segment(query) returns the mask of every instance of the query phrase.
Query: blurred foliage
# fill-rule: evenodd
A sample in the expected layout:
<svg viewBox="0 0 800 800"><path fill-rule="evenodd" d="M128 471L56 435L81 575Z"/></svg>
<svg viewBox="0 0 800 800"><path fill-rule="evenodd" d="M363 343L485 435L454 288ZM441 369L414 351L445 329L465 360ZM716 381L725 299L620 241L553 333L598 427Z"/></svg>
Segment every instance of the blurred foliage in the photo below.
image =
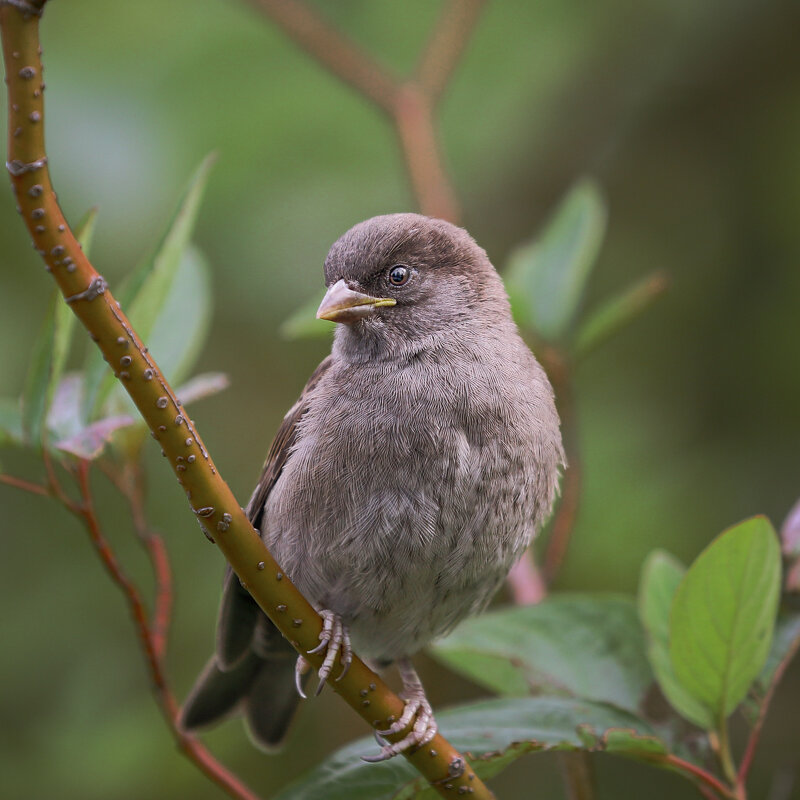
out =
<svg viewBox="0 0 800 800"><path fill-rule="evenodd" d="M499 266L538 230L576 179L589 173L602 185L610 213L606 238L582 301L590 312L655 271L670 274L671 291L647 313L580 365L577 390L585 482L577 531L558 589L634 591L645 555L662 546L688 564L727 522L760 511L779 521L796 500L798 481L798 340L800 164L800 52L795 45L800 13L788 0L716 0L707 4L653 0L642 4L508 1L489 5L444 106L444 147L465 207L467 227ZM210 260L214 316L199 368L230 373L234 390L197 407L196 417L210 450L239 497L247 498L277 424L328 347L324 341L284 343L277 334L281 321L322 286L321 264L329 244L351 224L375 214L413 208L389 127L370 107L327 75L246 5L213 0L112 4L85 0L79 5L51 3L43 28L48 81L48 139L54 181L71 220L95 203L103 210L92 257L114 289L133 269L170 214L174 190L206 152L218 148L220 158L198 218L197 243ZM120 600L75 525L54 503L21 501L13 489L0 486L5 525L0 572L7 613L1 616L0 768L4 797L219 797L219 792L177 756L153 704L138 648ZM196 528L174 490L155 490L147 509L168 538L176 567L178 601L170 671L187 688L211 647L222 564L214 548L198 548ZM10 192L0 192L0 268L4 301L0 324L1 396L21 395L50 286L16 217ZM222 726L207 737L217 753L268 797L362 727L327 696L305 708L283 756L270 759L249 748L239 725ZM355 38L402 70L411 67L436 13L436 4L415 0L395 5L318 1L319 8ZM779 690L754 767L753 796L763 796L799 763L795 744L800 672L795 663ZM696 792L677 777L598 756L600 797L691 798ZM502 797L561 796L556 764L544 754L514 765L493 784ZM147 584L147 568L114 497L99 493L100 511L114 522L109 536L134 577ZM421 673L437 708L485 693L429 661ZM5 450L2 464L33 475L37 466L25 452ZM156 488L166 476L155 448L144 447ZM65 371L82 364L85 337L79 331ZM0 418L22 430L15 406L0 402Z"/></svg>

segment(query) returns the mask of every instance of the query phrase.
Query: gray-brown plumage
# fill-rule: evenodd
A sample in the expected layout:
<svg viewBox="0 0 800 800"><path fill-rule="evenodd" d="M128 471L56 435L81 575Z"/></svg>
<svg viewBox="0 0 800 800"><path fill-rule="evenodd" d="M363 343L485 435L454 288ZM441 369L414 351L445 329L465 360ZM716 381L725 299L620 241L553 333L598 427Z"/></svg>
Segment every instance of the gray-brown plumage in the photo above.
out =
<svg viewBox="0 0 800 800"><path fill-rule="evenodd" d="M333 245L325 262L326 296L318 315L338 322L331 355L321 363L279 430L247 512L273 554L301 591L320 609L332 611L350 634L355 651L380 663L399 661L408 692L418 700L406 719L428 711L427 730L436 726L407 658L465 618L484 609L551 509L563 460L559 423L548 378L516 331L501 281L485 253L464 230L442 221L408 213L375 217L353 227ZM229 571L226 577L215 653L184 707L183 726L194 729L242 709L256 741L269 748L280 742L298 699L293 687L293 652ZM386 746L382 758L399 751Z"/></svg>

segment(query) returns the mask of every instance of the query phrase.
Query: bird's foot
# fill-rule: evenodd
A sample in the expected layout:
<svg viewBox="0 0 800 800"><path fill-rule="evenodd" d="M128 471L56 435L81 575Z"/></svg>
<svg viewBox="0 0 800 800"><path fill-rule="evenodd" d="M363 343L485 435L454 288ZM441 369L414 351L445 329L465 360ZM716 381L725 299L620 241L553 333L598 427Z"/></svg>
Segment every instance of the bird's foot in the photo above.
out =
<svg viewBox="0 0 800 800"><path fill-rule="evenodd" d="M382 746L378 755L361 757L365 762L376 763L390 759L410 749L416 749L429 743L438 732L438 727L430 704L416 672L406 658L399 661L400 671L404 686L401 696L406 703L402 715L385 730L376 731L376 737ZM387 743L382 737L398 734L407 729L409 725L413 725L405 737L394 743Z"/></svg>
<svg viewBox="0 0 800 800"><path fill-rule="evenodd" d="M349 633L340 616L329 610L324 610L319 613L323 619L323 627L319 637L319 644L307 652L310 654L325 653L325 657L318 673L320 681L315 693L319 695L328 679L338 656L343 669L335 680L339 681L345 676L352 662L352 649ZM298 656L295 673L296 677L296 686L301 697L306 698L302 689L302 677L310 668L310 663L302 656Z"/></svg>

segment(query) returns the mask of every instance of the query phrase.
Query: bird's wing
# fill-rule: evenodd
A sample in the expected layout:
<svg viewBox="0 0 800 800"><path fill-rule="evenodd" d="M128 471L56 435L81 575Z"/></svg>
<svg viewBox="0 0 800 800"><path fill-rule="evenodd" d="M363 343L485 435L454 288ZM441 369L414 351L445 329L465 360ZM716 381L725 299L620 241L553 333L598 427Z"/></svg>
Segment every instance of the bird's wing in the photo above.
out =
<svg viewBox="0 0 800 800"><path fill-rule="evenodd" d="M310 397L322 377L331 366L332 356L327 356L312 374L296 402L286 414L269 449L259 481L246 509L248 517L255 528L260 530L265 504L270 492L274 486L286 463L290 451L296 440L297 426L300 420L308 410Z"/></svg>
<svg viewBox="0 0 800 800"><path fill-rule="evenodd" d="M226 571L217 628L216 654L220 665L227 670L236 665L249 651L261 612L247 591L242 588L238 579L229 566ZM270 447L260 478L246 509L247 516L257 531L261 529L266 501L285 465L296 439L298 422L308 410L311 394L331 365L332 361L329 355L314 371L297 401L285 416ZM283 643L280 636L275 630L277 647ZM262 649L267 643L261 643Z"/></svg>

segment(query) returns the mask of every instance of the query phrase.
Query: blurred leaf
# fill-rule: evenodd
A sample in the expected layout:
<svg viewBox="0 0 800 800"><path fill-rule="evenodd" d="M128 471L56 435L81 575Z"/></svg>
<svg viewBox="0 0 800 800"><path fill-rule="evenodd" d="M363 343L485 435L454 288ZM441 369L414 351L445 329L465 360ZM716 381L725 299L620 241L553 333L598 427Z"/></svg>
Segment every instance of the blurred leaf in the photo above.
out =
<svg viewBox="0 0 800 800"><path fill-rule="evenodd" d="M535 606L514 607L488 613L462 623L455 632L431 646L432 655L456 671L500 694L524 694L534 688L540 692L569 694L577 697L606 702L635 712L653 678L646 656L644 635L633 603L629 598L613 595L561 595L550 597Z"/></svg>
<svg viewBox="0 0 800 800"><path fill-rule="evenodd" d="M773 683L779 682L785 669L795 656L800 648L800 612L795 611L791 612L787 611L780 614L776 623L772 644L766 662L748 696L742 705L741 710L749 723L753 725L761 712L763 704L769 701Z"/></svg>
<svg viewBox="0 0 800 800"><path fill-rule="evenodd" d="M148 345L163 373L172 384L181 383L190 373L208 334L212 308L210 268L204 254L190 244L185 247L172 283L167 293L160 311L154 320L149 336ZM135 317L131 317L136 331L140 330Z"/></svg>
<svg viewBox="0 0 800 800"><path fill-rule="evenodd" d="M795 654L800 643L800 611L781 613L776 623L772 645L763 668L758 678L758 685L763 690L769 687L781 665Z"/></svg>
<svg viewBox="0 0 800 800"><path fill-rule="evenodd" d="M221 392L229 387L229 381L228 376L224 373L214 372L212 373L205 373L195 376L177 389L176 394L178 399L181 404L186 405Z"/></svg>
<svg viewBox="0 0 800 800"><path fill-rule="evenodd" d="M572 750L585 749L606 750L639 758L665 753L665 748L648 724L630 714L606 705L567 698L526 697L483 701L436 714L442 732L461 752L469 753L471 765L483 780L497 774L524 754L541 750ZM366 764L358 758L362 754L375 752L375 739L363 738L339 750L281 792L274 800L395 800L415 798L433 799L438 796L405 760L395 759L377 764Z"/></svg>
<svg viewBox="0 0 800 800"><path fill-rule="evenodd" d="M279 335L286 340L292 340L312 338L319 338L330 336L335 327L336 323L325 320L316 319L316 313L323 299L324 291L311 298L282 322L279 328Z"/></svg>
<svg viewBox="0 0 800 800"><path fill-rule="evenodd" d="M184 357L174 356L173 369L185 368L190 356L195 353L205 333L209 311L207 270L201 256L195 250L193 256L185 257L209 174L214 158L213 154L206 157L190 178L176 210L154 252L135 269L116 295L141 340L152 349L150 336L171 295L174 287L187 297L187 303L179 308L179 317L183 322L181 337ZM86 393L84 401L84 418L91 418L99 413L116 382L98 350L90 351L86 366ZM202 287L183 286L177 278L181 266L206 280ZM160 363L162 370L169 379L174 379ZM194 266L187 266L187 261L193 262Z"/></svg>
<svg viewBox="0 0 800 800"><path fill-rule="evenodd" d="M75 319L68 305L63 302L60 292L56 291L53 296L47 316L35 342L26 379L22 403L22 421L27 441L35 445L41 443L44 422L51 403L55 389L64 367Z"/></svg>
<svg viewBox="0 0 800 800"><path fill-rule="evenodd" d="M751 684L763 667L771 644L780 586L780 553L775 530L765 517L754 517L729 529L715 539L700 555L687 572L677 590L672 609L670 627L670 655L677 680L703 708L703 713L691 721L707 729L717 729L742 700Z"/></svg>
<svg viewBox="0 0 800 800"><path fill-rule="evenodd" d="M22 421L22 412L19 398L0 398L0 447L14 444L15 445L24 444L24 433Z"/></svg>
<svg viewBox="0 0 800 800"><path fill-rule="evenodd" d="M783 553L790 558L800 557L800 500L793 507L787 516L781 528L781 537Z"/></svg>
<svg viewBox="0 0 800 800"><path fill-rule="evenodd" d="M656 272L630 287L621 294L607 302L591 314L580 326L575 339L574 348L576 356L582 357L631 322L652 304L666 290L667 282L665 273Z"/></svg>
<svg viewBox="0 0 800 800"><path fill-rule="evenodd" d="M58 442L56 446L59 450L64 451L83 459L93 460L101 454L107 442L109 442L113 433L121 429L135 424L137 418L127 415L121 415L100 420L92 423L67 439Z"/></svg>
<svg viewBox="0 0 800 800"><path fill-rule="evenodd" d="M73 436L84 427L80 413L83 391L83 379L80 373L69 373L62 378L57 386L47 419L47 428L55 442Z"/></svg>
<svg viewBox="0 0 800 800"><path fill-rule="evenodd" d="M670 614L675 594L686 570L679 561L664 551L656 550L647 558L643 567L639 591L639 615L648 636L647 654L662 692L675 710L690 721L706 718L704 709L680 683L675 676L669 652L669 630Z"/></svg>
<svg viewBox="0 0 800 800"><path fill-rule="evenodd" d="M95 232L98 213L97 207L92 207L84 216L78 224L76 228L76 236L86 257L90 259L91 250Z"/></svg>
<svg viewBox="0 0 800 800"><path fill-rule="evenodd" d="M533 242L523 246L513 253L509 263L506 281L518 321L525 327L530 327L547 340L556 340L564 336L573 321L591 270L595 263L605 232L607 216L605 205L598 187L591 180L583 180L571 189L541 233Z"/></svg>

